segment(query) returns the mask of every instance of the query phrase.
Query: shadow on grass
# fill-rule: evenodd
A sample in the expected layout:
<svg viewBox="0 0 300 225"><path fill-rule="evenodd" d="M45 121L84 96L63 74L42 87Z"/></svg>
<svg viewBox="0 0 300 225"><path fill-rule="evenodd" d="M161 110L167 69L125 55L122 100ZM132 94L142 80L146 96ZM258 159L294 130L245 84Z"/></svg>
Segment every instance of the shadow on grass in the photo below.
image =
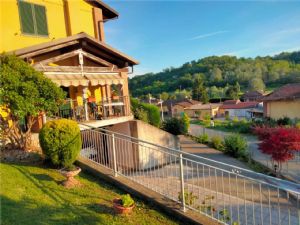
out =
<svg viewBox="0 0 300 225"><path fill-rule="evenodd" d="M45 204L35 204L37 202L29 198L24 198L18 201L10 199L5 196L1 196L1 209L2 213L1 224L11 224L34 225L48 225L82 224L96 225L97 224L106 224L101 218L97 217L88 211L80 208L76 208L71 213L69 207L61 206L56 206Z"/></svg>

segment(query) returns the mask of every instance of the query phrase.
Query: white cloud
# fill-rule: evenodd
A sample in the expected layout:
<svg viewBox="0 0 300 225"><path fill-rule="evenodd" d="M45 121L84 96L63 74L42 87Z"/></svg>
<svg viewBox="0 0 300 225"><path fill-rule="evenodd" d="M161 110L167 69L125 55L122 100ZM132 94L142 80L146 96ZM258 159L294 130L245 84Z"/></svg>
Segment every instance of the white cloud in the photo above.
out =
<svg viewBox="0 0 300 225"><path fill-rule="evenodd" d="M222 31L211 32L213 33L208 33L196 36L189 39L187 40L195 40L205 38L214 36L225 33L230 32L226 30L220 30Z"/></svg>

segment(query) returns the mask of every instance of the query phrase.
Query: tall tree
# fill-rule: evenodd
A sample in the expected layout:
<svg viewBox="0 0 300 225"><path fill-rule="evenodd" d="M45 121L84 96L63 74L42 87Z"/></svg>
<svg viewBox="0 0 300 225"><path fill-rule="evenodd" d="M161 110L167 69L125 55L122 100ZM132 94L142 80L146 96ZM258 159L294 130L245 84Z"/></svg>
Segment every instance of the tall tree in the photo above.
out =
<svg viewBox="0 0 300 225"><path fill-rule="evenodd" d="M35 117L41 112L55 113L58 109L58 105L64 97L64 92L49 79L45 77L42 73L37 71L27 63L13 55L1 55L0 58L0 101L0 105L7 107L10 113L10 117L0 123L3 125L8 123L11 119L12 124L4 127L4 133L6 133L15 148L26 150L30 147L31 137L31 129L33 125ZM20 122L25 119L26 123L26 129L21 129Z"/></svg>
<svg viewBox="0 0 300 225"><path fill-rule="evenodd" d="M252 78L254 79L250 80L249 85L249 90L254 91L263 91L265 89L265 85L262 79L260 78Z"/></svg>

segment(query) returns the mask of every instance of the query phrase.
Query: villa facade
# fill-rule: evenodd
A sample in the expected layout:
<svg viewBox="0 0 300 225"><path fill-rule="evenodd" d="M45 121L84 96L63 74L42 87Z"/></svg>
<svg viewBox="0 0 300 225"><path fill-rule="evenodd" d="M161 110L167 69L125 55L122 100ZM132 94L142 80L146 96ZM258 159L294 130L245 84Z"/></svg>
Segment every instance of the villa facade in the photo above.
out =
<svg viewBox="0 0 300 225"><path fill-rule="evenodd" d="M110 119L112 123L122 122L132 119L128 86L128 74L138 62L134 59L106 44L105 40L104 23L110 20L118 18L118 13L100 0L88 1L83 0L73 1L67 0L31 1L1 1L2 14L1 35L1 40L0 52L9 52L23 59L59 86L66 92L67 98L65 102L60 108L58 116L83 122L90 121L97 123L97 126L109 125L109 123L98 122ZM41 126L39 119L37 129ZM10 20L11 16L18 19Z"/></svg>

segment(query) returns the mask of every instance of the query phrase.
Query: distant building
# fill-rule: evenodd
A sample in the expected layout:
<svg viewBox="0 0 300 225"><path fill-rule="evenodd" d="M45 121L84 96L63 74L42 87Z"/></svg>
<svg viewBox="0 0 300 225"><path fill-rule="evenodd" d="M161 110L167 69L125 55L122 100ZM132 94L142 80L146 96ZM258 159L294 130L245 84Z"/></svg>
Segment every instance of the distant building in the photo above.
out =
<svg viewBox="0 0 300 225"><path fill-rule="evenodd" d="M222 116L229 116L229 118L237 117L240 118L245 118L249 119L252 118L253 113L250 111L256 109L256 112L259 113L257 109L262 108L262 103L256 102L257 101L247 102L240 102L238 101L234 104L225 104L225 101L224 103L220 108L219 112L221 115Z"/></svg>
<svg viewBox="0 0 300 225"><path fill-rule="evenodd" d="M293 84L289 84L285 85L269 94L263 97L262 100L264 104L264 117L269 117L274 119L278 119L286 116L292 119L296 118L300 118L300 83L297 83Z"/></svg>
<svg viewBox="0 0 300 225"><path fill-rule="evenodd" d="M246 102L249 101L259 101L263 96L263 92L261 91L251 91L244 93L241 97L241 99L244 99L242 100Z"/></svg>
<svg viewBox="0 0 300 225"><path fill-rule="evenodd" d="M175 116L181 116L185 109L191 106L196 104L200 104L201 102L190 99L176 100L168 99L170 100L167 100L162 103L162 107L164 114L164 115L172 117Z"/></svg>
<svg viewBox="0 0 300 225"><path fill-rule="evenodd" d="M214 103L213 105L212 103L206 104L200 104L202 103L194 105L193 105L188 108L187 108L183 111L186 112L187 115L192 118L204 119L205 116L208 115L211 117L216 117L218 113L219 107L223 104Z"/></svg>

